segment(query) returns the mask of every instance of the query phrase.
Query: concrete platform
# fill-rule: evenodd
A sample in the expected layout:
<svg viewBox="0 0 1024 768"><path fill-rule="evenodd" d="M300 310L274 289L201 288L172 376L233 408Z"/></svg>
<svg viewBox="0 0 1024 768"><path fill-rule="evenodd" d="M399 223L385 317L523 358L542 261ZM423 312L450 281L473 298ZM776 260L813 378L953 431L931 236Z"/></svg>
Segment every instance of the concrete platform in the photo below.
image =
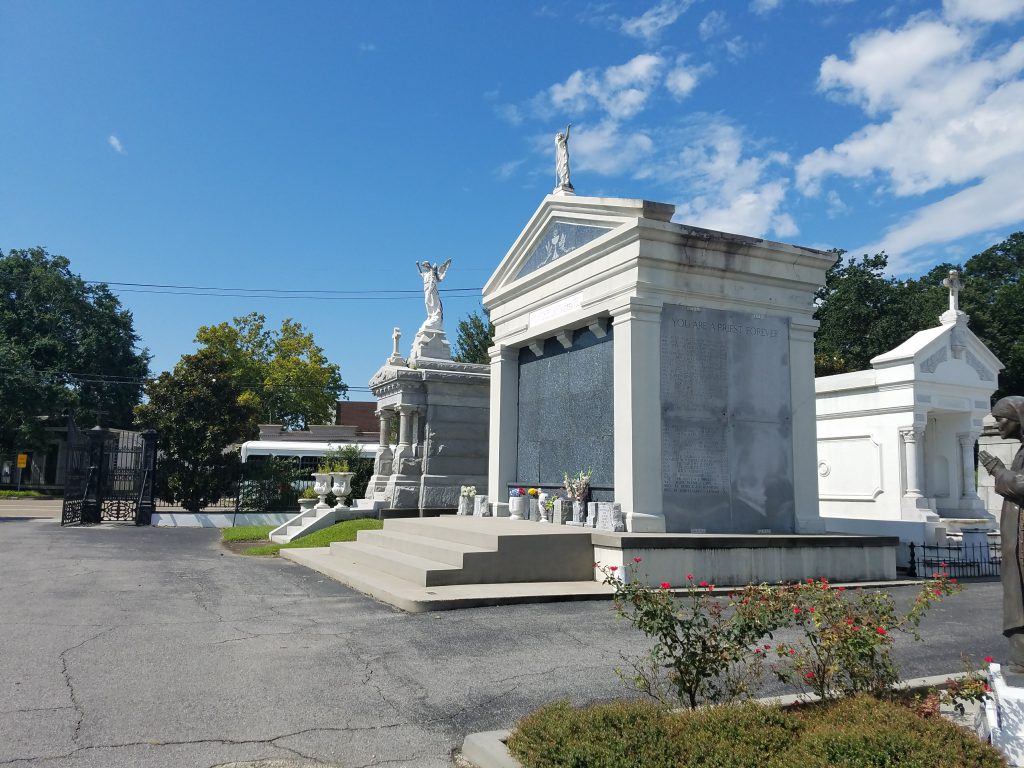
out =
<svg viewBox="0 0 1024 768"><path fill-rule="evenodd" d="M772 583L826 577L835 582L887 582L895 579L895 538L841 535L779 536L611 533L590 529L500 518L448 517L385 520L382 531L360 531L356 542L336 543L327 548L281 550L281 556L323 573L373 597L410 612L513 603L607 598L612 591L599 582L603 577L594 562L618 566L620 574L639 557L637 576L656 586L664 581L683 587L687 573L725 588L765 582Z"/></svg>

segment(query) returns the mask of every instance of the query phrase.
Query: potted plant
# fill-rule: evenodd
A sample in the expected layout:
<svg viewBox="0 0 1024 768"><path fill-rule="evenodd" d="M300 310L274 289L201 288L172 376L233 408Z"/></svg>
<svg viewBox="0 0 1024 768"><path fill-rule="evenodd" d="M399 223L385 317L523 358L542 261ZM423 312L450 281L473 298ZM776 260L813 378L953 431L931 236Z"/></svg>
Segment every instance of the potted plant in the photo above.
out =
<svg viewBox="0 0 1024 768"><path fill-rule="evenodd" d="M326 502L326 497L331 491L331 465L326 462L321 462L316 471L312 473L314 480L314 490L319 498L319 502L314 508L321 510L331 508Z"/></svg>
<svg viewBox="0 0 1024 768"><path fill-rule="evenodd" d="M339 505L343 505L345 500L351 489L351 481L355 473L350 471L348 461L341 460L332 463L330 471L332 482L332 491L337 499Z"/></svg>
<svg viewBox="0 0 1024 768"><path fill-rule="evenodd" d="M318 500L318 495L313 486L308 486L303 490L299 500L300 511L305 512L312 511Z"/></svg>
<svg viewBox="0 0 1024 768"><path fill-rule="evenodd" d="M590 493L590 486L592 475L592 468L584 471L582 470L572 477L567 472L563 472L564 478L563 485L573 506L573 522L582 525L586 515L586 506Z"/></svg>
<svg viewBox="0 0 1024 768"><path fill-rule="evenodd" d="M525 518L528 519L528 513L526 489L521 487L516 488L512 488L509 493L509 505L510 519L520 520Z"/></svg>

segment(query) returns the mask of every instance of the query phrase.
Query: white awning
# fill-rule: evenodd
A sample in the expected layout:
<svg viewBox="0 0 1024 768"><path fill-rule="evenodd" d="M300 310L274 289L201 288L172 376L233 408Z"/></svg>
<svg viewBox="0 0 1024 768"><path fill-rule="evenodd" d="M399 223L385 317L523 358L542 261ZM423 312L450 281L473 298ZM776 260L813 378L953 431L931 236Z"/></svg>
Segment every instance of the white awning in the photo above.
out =
<svg viewBox="0 0 1024 768"><path fill-rule="evenodd" d="M244 442L241 447L241 458L244 463L249 457L258 455L265 456L300 457L309 456L321 457L329 450L338 449L351 445L358 447L362 457L374 459L379 448L379 443L333 443L285 440L281 441L268 441L257 440Z"/></svg>

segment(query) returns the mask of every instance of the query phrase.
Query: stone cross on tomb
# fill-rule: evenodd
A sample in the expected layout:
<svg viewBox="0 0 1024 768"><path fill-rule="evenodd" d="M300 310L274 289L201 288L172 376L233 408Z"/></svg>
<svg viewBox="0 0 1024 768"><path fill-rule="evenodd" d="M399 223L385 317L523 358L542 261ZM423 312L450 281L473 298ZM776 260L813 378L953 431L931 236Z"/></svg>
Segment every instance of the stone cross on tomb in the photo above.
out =
<svg viewBox="0 0 1024 768"><path fill-rule="evenodd" d="M399 342L401 335L400 328L396 326L393 330L392 339L393 337L393 351L392 355L396 357L400 356L399 349Z"/></svg>
<svg viewBox="0 0 1024 768"><path fill-rule="evenodd" d="M943 280L942 284L949 289L949 310L956 313L959 309L959 293L963 286L959 278L959 274L957 270L950 270L947 278Z"/></svg>

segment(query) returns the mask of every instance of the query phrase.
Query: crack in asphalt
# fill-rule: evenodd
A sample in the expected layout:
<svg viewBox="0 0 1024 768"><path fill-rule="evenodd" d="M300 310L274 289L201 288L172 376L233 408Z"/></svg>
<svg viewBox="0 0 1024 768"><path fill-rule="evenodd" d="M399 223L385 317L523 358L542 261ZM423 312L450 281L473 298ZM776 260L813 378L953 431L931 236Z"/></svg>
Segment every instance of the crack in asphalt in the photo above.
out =
<svg viewBox="0 0 1024 768"><path fill-rule="evenodd" d="M82 647L103 635L113 631L115 627L108 627L100 632L61 652L58 657L61 664L61 672L70 696L71 704L77 713L77 718L74 731L72 735L72 742L77 742L86 712L79 699L68 666L67 654Z"/></svg>
<svg viewBox="0 0 1024 768"><path fill-rule="evenodd" d="M318 758L303 754L294 748L276 743L281 740L316 733L349 733L381 731L401 727L410 727L410 723L392 723L369 726L339 727L322 727L308 728L266 739L242 739L212 738L171 741L139 741L111 744L99 744L78 747L65 754L22 756L0 761L0 766L7 765L22 761L68 759L84 752L109 749L122 749L134 747L167 747L218 744L233 746L265 745L291 753L303 759L318 761ZM384 764L393 760L382 763L372 763L367 765Z"/></svg>

